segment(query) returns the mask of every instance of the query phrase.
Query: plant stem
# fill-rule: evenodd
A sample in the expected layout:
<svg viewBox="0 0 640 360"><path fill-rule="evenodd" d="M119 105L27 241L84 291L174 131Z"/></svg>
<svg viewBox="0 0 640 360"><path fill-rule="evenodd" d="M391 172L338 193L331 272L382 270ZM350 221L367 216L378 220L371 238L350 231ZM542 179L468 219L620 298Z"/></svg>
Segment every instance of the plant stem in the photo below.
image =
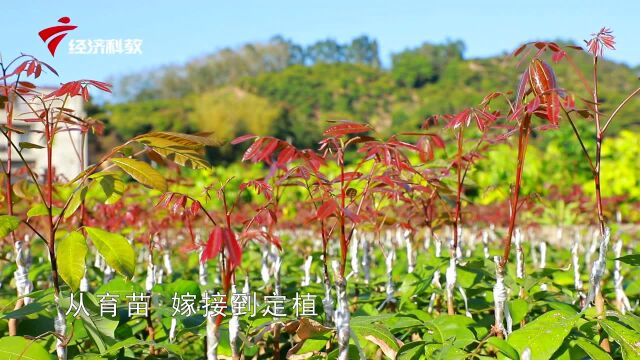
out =
<svg viewBox="0 0 640 360"><path fill-rule="evenodd" d="M456 158L457 180L457 186L456 199L454 221L452 252L452 256L455 256L457 249L459 239L458 238L458 228L461 222L461 197L463 186L462 163L463 139L463 127L464 126L460 125L457 138L457 154Z"/></svg>
<svg viewBox="0 0 640 360"><path fill-rule="evenodd" d="M593 61L593 81L594 85L592 94L594 106L594 115L596 126L596 151L594 171L594 181L596 196L596 204L601 236L605 236L605 231L606 225L603 212L600 177L601 171L601 158L602 144L604 136L604 128L601 127L598 100L598 56L594 56ZM603 286L598 286L595 296L595 300L596 310L599 318L604 318L605 310L605 305L603 296L601 290ZM600 345L605 351L610 352L610 345L606 335L602 340Z"/></svg>
<svg viewBox="0 0 640 360"><path fill-rule="evenodd" d="M508 261L510 253L512 239L515 227L518 208L519 196L522 180L523 169L530 131L531 115L532 114L526 113L520 125L519 130L518 159L516 173L516 177L511 204L511 209L508 232L507 236L504 242L504 252L499 264L500 267L504 268Z"/></svg>
<svg viewBox="0 0 640 360"><path fill-rule="evenodd" d="M344 163L343 160L340 164L341 178L341 191L340 198L341 196L340 223L340 246L341 250L340 273L341 277L344 277L346 266L348 246L347 241L346 235L345 218L346 194L345 184L344 179Z"/></svg>
<svg viewBox="0 0 640 360"><path fill-rule="evenodd" d="M14 213L13 209L12 178L12 150L11 146L7 146L6 154L7 154L5 174L6 176L6 197L7 213L12 216ZM6 122L8 127L7 134L8 142L10 142L11 136L11 128L13 125L13 104L6 104L10 109L7 113ZM17 319L11 318L8 322L8 326L9 336L17 336ZM14 310L17 310L24 305L24 301L21 300L16 303ZM11 232L10 236L12 243L16 243L15 233ZM6 69L2 65L2 71L3 79L6 75ZM7 82L4 78L4 85L7 86ZM18 291L18 295L20 295L20 291ZM7 98L9 102L9 97L7 97Z"/></svg>

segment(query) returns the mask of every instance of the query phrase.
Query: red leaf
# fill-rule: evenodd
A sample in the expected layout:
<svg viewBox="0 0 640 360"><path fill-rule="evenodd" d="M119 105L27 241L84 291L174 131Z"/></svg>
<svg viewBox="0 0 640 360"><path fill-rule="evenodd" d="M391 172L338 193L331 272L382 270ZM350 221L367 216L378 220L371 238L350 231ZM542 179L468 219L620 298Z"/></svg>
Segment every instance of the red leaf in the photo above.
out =
<svg viewBox="0 0 640 360"><path fill-rule="evenodd" d="M25 61L15 68L13 75L16 75L22 72L26 68L29 63L29 61Z"/></svg>
<svg viewBox="0 0 640 360"><path fill-rule="evenodd" d="M209 238L201 256L201 262L205 262L210 259L215 258L220 252L222 248L223 232L222 228L216 226L210 233Z"/></svg>
<svg viewBox="0 0 640 360"><path fill-rule="evenodd" d="M162 195L157 205L155 206L167 208L171 202L175 194L176 193L166 193Z"/></svg>
<svg viewBox="0 0 640 360"><path fill-rule="evenodd" d="M39 63L36 67L35 74L35 78L38 78L41 74L42 71L42 67Z"/></svg>
<svg viewBox="0 0 640 360"><path fill-rule="evenodd" d="M275 236L276 235L266 234L268 235L267 237L268 241L272 243L274 245L280 250L282 251L281 241L280 241L279 237Z"/></svg>
<svg viewBox="0 0 640 360"><path fill-rule="evenodd" d="M520 46L513 54L514 57L516 57L526 48L528 44L524 44Z"/></svg>
<svg viewBox="0 0 640 360"><path fill-rule="evenodd" d="M257 138L257 136L252 134L245 134L247 135L243 135L234 139L230 142L233 145L235 145L249 140Z"/></svg>
<svg viewBox="0 0 640 360"><path fill-rule="evenodd" d="M88 80L87 82L97 88L105 92L111 93L112 92L111 89L112 85L111 84L95 80Z"/></svg>
<svg viewBox="0 0 640 360"><path fill-rule="evenodd" d="M349 209L347 208L345 208L345 214L352 222L357 224L358 223L362 221L361 217Z"/></svg>
<svg viewBox="0 0 640 360"><path fill-rule="evenodd" d="M236 267L241 264L242 258L242 250L234 234L233 230L229 229L225 229L226 234L225 239L226 247L228 251L229 261L232 269Z"/></svg>
<svg viewBox="0 0 640 360"><path fill-rule="evenodd" d="M186 204L187 198L185 195L181 195L174 203L171 212L174 214L178 214L181 208L182 210Z"/></svg>
<svg viewBox="0 0 640 360"><path fill-rule="evenodd" d="M268 143L267 144L259 154L256 160L263 160L268 159L271 155L277 148L279 144L279 140L275 139L268 139Z"/></svg>
<svg viewBox="0 0 640 360"><path fill-rule="evenodd" d="M280 166L284 165L290 161L295 157L296 153L296 149L292 146L287 146L286 148L281 151L279 155L277 160L277 164Z"/></svg>
<svg viewBox="0 0 640 360"><path fill-rule="evenodd" d="M336 183L343 181L346 182L349 182L353 180L358 179L363 175L361 172L346 172L342 175L343 176L339 175L331 182Z"/></svg>
<svg viewBox="0 0 640 360"><path fill-rule="evenodd" d="M195 200L193 200L190 211L193 216L196 216L200 209L201 209L201 205L199 201Z"/></svg>
<svg viewBox="0 0 640 360"><path fill-rule="evenodd" d="M325 130L324 135L329 136L338 137L343 136L347 134L367 132L371 130L369 127L363 124L352 122L344 122L337 125L332 126Z"/></svg>
<svg viewBox="0 0 640 360"><path fill-rule="evenodd" d="M556 51L558 52L554 52L552 56L552 61L556 63L557 63L563 59L566 55L566 52L564 51Z"/></svg>
<svg viewBox="0 0 640 360"><path fill-rule="evenodd" d="M538 109L538 108L541 104L540 97L538 96L536 96L533 100L528 103L526 107L528 113L533 113L534 111Z"/></svg>
<svg viewBox="0 0 640 360"><path fill-rule="evenodd" d="M330 199L322 204L317 210L316 217L321 220L326 218L333 214L336 210L338 206L338 205L334 199Z"/></svg>
<svg viewBox="0 0 640 360"><path fill-rule="evenodd" d="M560 47L555 43L554 42L550 42L547 44L550 49L554 52L560 51Z"/></svg>
<svg viewBox="0 0 640 360"><path fill-rule="evenodd" d="M27 70L27 76L29 76L34 73L35 73L36 62L34 61L31 61Z"/></svg>
<svg viewBox="0 0 640 360"><path fill-rule="evenodd" d="M443 148L445 147L445 145L444 141L439 135L435 134L431 134L427 135L430 136L433 143L436 147Z"/></svg>
<svg viewBox="0 0 640 360"><path fill-rule="evenodd" d="M262 145L264 141L264 138L259 138L247 149L242 159L242 161L247 161L252 159L256 156Z"/></svg>

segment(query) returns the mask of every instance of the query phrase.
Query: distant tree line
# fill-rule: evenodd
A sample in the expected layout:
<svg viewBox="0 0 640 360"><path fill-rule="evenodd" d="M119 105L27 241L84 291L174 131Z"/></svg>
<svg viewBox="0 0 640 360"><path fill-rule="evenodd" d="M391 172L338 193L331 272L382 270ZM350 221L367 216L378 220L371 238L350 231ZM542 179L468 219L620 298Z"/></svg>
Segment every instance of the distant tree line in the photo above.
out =
<svg viewBox="0 0 640 360"><path fill-rule="evenodd" d="M430 115L456 112L465 107L477 105L488 91L513 91L517 84L513 82L521 71L508 55L478 59L464 58L465 44L461 41L449 41L439 44L427 43L392 54L389 68L381 66L378 41L367 36L359 36L344 44L328 38L305 46L277 35L267 42L247 44L235 49L224 49L186 63L121 77L115 81L118 101L96 110L96 114L107 122L107 130L113 138L127 138L153 129L190 132L212 131L224 141L244 133L270 134L293 141L298 146L315 147L328 119L345 119L368 122L383 134L414 130ZM600 88L602 108L621 100L636 81L637 69L603 60L600 66L600 75L608 79ZM623 128L639 126L640 103L632 102L612 129L612 134ZM581 81L565 65L555 68L562 86L571 89ZM237 155L228 147L214 150L215 161L233 161ZM578 56L574 59L577 67L589 68L589 59Z"/></svg>

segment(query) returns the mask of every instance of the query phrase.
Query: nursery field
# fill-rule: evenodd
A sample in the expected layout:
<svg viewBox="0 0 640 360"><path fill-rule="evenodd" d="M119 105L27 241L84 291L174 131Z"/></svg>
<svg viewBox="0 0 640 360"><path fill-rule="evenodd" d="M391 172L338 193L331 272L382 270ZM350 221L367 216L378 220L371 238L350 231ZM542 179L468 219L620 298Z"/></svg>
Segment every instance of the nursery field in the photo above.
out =
<svg viewBox="0 0 640 360"><path fill-rule="evenodd" d="M35 84L42 72L56 73L50 65L24 54L11 61L1 60L0 92L5 116L0 127L3 150L0 198L0 359L490 359L640 359L640 236L638 195L603 196L610 183L635 186L637 166L622 153L611 157L627 165L603 166L603 153L638 140L634 131L609 140L607 131L640 91L638 84L629 84L629 95L614 105L599 98L599 60L616 44L610 29L603 28L581 48L543 41L527 44L513 52L521 75L485 97L477 106L426 118L420 127L382 136L369 122L326 119L321 141L313 148L296 147L291 140L246 133L228 143L242 155L242 162L212 166L205 153L222 145L215 133L150 132L132 137L85 165L86 152L76 151L82 170L71 179L57 173L55 143L76 132L84 143L103 134L104 123L75 113L68 105L72 98L87 101L94 92L111 93L111 84L92 80L71 81L45 93ZM526 181L538 170L535 144L562 133L561 143L574 144L582 161L555 174L536 174L548 180L544 195L531 190ZM567 89L553 70L559 63L571 68L583 89ZM46 153L46 171L38 172L26 154ZM586 169L590 191L572 182L572 174ZM589 56L593 65L586 70L573 64L573 56ZM510 177L488 176L508 166Z"/></svg>

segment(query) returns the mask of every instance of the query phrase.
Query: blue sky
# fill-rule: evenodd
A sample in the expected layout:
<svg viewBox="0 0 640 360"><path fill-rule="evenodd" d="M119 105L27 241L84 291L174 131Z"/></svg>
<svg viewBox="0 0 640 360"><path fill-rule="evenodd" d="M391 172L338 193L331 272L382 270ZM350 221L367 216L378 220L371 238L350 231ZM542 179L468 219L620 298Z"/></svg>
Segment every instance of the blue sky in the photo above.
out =
<svg viewBox="0 0 640 360"><path fill-rule="evenodd" d="M510 51L524 41L559 38L580 41L603 26L611 27L617 39L617 51L607 54L612 59L634 65L640 64L639 28L640 1L516 1L380 1L376 0L270 1L127 1L115 0L106 2L36 1L23 2L12 0L3 5L3 30L11 36L3 36L0 51L5 61L21 52L32 54L53 65L60 73L60 79L48 77L44 81L54 83L83 78L103 80L135 71L150 70L162 65L183 63L192 58L208 54L220 48L237 46L247 42L267 40L277 33L304 45L328 37L344 42L362 34L367 34L379 40L383 62L388 64L390 54L426 41L441 42L447 39L462 39L467 45L466 57L484 57ZM71 55L68 51L68 40L73 39L143 39L142 55ZM55 57L51 56L37 34L43 28L57 24L57 19L67 15L78 28L70 33L62 42Z"/></svg>

